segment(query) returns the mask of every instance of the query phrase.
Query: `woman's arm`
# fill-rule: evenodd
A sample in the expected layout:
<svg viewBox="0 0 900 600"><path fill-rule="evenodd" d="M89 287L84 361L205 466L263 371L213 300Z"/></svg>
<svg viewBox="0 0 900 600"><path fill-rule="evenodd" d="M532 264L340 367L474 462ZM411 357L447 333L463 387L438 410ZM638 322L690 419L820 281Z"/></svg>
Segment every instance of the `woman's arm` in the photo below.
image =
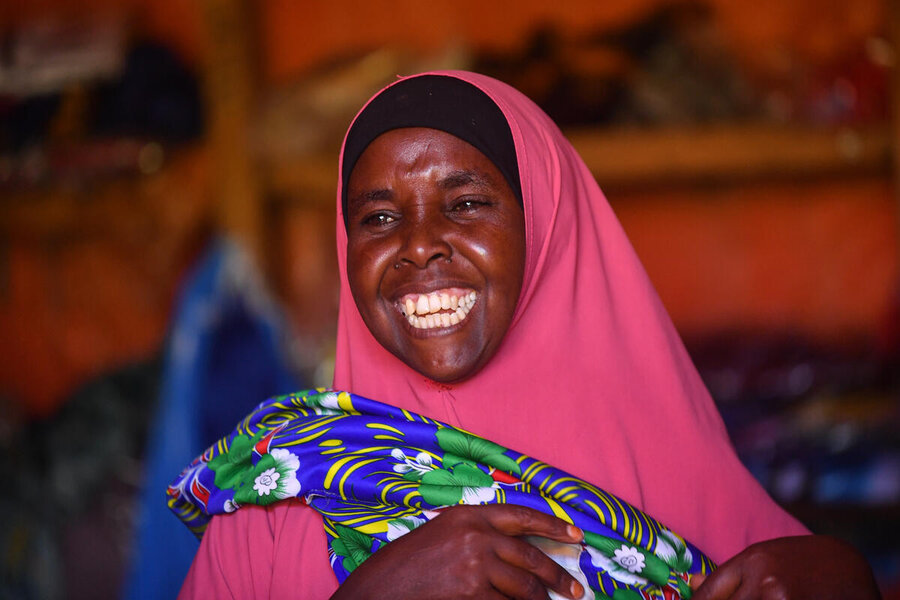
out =
<svg viewBox="0 0 900 600"><path fill-rule="evenodd" d="M566 543L579 543L583 537L580 531L559 519L525 507L510 505L488 505L484 506L457 506L444 511L434 519L389 544L368 558L350 575L333 596L332 600L427 598L435 600L465 598L517 598L546 600L548 587L568 598L581 598L586 591L571 575L535 547L519 537L526 535L535 535Z"/></svg>
<svg viewBox="0 0 900 600"><path fill-rule="evenodd" d="M723 564L697 587L693 600L760 599L785 600L803 598L831 598L851 600L879 599L880 595L870 567L857 551L846 543L828 536L809 535L778 538L753 544Z"/></svg>

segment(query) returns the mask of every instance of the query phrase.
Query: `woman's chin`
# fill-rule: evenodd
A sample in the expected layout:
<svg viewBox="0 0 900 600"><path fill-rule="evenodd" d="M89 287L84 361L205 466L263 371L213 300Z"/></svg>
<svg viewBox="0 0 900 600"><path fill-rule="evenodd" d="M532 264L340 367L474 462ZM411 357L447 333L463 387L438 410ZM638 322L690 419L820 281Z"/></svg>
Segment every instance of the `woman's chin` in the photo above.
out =
<svg viewBox="0 0 900 600"><path fill-rule="evenodd" d="M478 361L472 360L470 354L462 357L456 356L431 357L427 360L421 360L425 357L417 357L413 359L401 356L399 358L413 369L434 382L445 384L456 384L468 379L475 375L483 365Z"/></svg>

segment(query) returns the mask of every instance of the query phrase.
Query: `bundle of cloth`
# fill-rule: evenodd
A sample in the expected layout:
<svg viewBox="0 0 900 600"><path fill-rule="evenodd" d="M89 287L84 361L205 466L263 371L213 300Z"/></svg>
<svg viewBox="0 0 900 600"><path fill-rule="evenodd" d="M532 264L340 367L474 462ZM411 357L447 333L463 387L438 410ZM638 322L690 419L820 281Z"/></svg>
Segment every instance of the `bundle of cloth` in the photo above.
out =
<svg viewBox="0 0 900 600"><path fill-rule="evenodd" d="M369 555L436 516L443 509L458 504L513 503L553 514L582 529L585 539L579 546L531 536L529 541L545 552L599 598L691 598L690 575L710 572L715 565L692 544L618 497L547 464L441 422L346 392L320 389L276 397L262 403L227 436L218 441L188 467L167 490L169 507L200 538L212 515L233 512L245 505L264 505L296 497L323 516L331 565L341 583ZM550 589L551 598L562 598Z"/></svg>

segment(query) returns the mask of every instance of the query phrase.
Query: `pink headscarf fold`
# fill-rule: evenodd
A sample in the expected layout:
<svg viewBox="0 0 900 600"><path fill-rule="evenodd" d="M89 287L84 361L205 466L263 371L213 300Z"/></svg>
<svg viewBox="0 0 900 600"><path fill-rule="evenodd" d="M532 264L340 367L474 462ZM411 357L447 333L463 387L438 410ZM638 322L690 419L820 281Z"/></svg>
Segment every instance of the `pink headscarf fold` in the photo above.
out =
<svg viewBox="0 0 900 600"><path fill-rule="evenodd" d="M495 101L507 119L515 142L524 203L527 252L523 288L511 327L493 359L478 374L458 384L438 384L417 373L381 347L363 323L349 289L346 268L347 241L338 189L337 240L341 288L334 386L442 420L567 470L628 500L692 541L717 561L723 561L755 541L807 531L775 504L737 460L719 415L655 291L600 188L577 153L546 114L518 91L491 78L467 72L446 71L429 74L452 76L475 85Z"/></svg>

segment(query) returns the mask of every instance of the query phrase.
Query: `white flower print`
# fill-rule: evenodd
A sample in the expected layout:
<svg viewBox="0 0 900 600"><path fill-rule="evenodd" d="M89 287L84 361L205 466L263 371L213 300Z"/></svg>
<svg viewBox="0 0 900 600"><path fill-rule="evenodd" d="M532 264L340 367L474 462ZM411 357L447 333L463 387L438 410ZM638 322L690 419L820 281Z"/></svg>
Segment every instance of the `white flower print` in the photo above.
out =
<svg viewBox="0 0 900 600"><path fill-rule="evenodd" d="M392 469L397 473L403 474L411 471L415 471L421 475L436 468L433 463L431 455L425 452L420 452L413 458L408 457L402 449L398 448L394 448L391 452L391 457L400 462L393 465Z"/></svg>
<svg viewBox="0 0 900 600"><path fill-rule="evenodd" d="M493 501L496 495L495 487L463 487L462 492L462 496L461 503L469 505L476 505Z"/></svg>
<svg viewBox="0 0 900 600"><path fill-rule="evenodd" d="M277 482L280 477L280 475L274 467L268 469L256 478L254 484L253 489L257 491L260 496L266 495L267 497L277 486Z"/></svg>
<svg viewBox="0 0 900 600"><path fill-rule="evenodd" d="M272 490L274 495L280 499L288 498L297 496L302 488L295 474L299 468L299 459L292 453L285 449L278 448L271 450L270 454L276 461L276 469L280 476L278 479L276 488Z"/></svg>
<svg viewBox="0 0 900 600"><path fill-rule="evenodd" d="M338 397L338 393L333 392L330 392L319 395L319 402L322 407L334 410L340 410L339 400Z"/></svg>
<svg viewBox="0 0 900 600"><path fill-rule="evenodd" d="M414 516L408 516L389 521L388 524L387 537L390 542L404 535L428 521L425 519Z"/></svg>
<svg viewBox="0 0 900 600"><path fill-rule="evenodd" d="M648 585L650 581L629 571L618 563L608 557L600 551L589 545L585 547L589 554L593 565L609 574L609 576L619 582L631 585Z"/></svg>
<svg viewBox="0 0 900 600"><path fill-rule="evenodd" d="M236 503L231 499L227 499L224 503L224 511L227 513L231 513L235 511L240 508L240 504Z"/></svg>
<svg viewBox="0 0 900 600"><path fill-rule="evenodd" d="M636 547L630 547L624 544L619 549L615 550L613 560L622 567L633 573L641 573L645 566L644 556L638 551Z"/></svg>
<svg viewBox="0 0 900 600"><path fill-rule="evenodd" d="M666 528L661 528L657 539L657 543L654 549L654 554L665 562L670 567L677 571L687 571L690 567L693 561L692 553L681 538Z"/></svg>

